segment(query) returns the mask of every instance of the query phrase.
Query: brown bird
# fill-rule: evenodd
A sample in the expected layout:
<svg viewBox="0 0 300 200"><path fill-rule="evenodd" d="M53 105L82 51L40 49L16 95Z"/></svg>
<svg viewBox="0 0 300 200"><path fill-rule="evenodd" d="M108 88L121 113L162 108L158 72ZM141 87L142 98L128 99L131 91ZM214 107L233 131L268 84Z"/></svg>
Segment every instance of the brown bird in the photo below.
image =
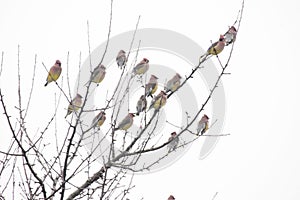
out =
<svg viewBox="0 0 300 200"><path fill-rule="evenodd" d="M225 46L225 39L223 35L220 35L220 37L218 41L214 43L210 46L205 54L200 57L200 61L204 56L204 60L208 55L216 55L222 52Z"/></svg>
<svg viewBox="0 0 300 200"><path fill-rule="evenodd" d="M151 96L153 99L153 96L152 96L156 91L158 87L158 81L157 83L158 78L154 75L151 75L149 82L146 84L145 89L145 93L147 97Z"/></svg>
<svg viewBox="0 0 300 200"><path fill-rule="evenodd" d="M133 123L134 113L129 113L119 124L114 130L123 130L127 131L132 125Z"/></svg>
<svg viewBox="0 0 300 200"><path fill-rule="evenodd" d="M165 92L163 91L161 91L158 95L153 98L150 106L148 110L151 110L149 109L154 108L156 110L158 110L165 105L167 100L167 96Z"/></svg>
<svg viewBox="0 0 300 200"><path fill-rule="evenodd" d="M147 107L147 101L145 96L143 94L138 101L136 107L137 111L136 115L139 116L139 113L145 111Z"/></svg>
<svg viewBox="0 0 300 200"><path fill-rule="evenodd" d="M103 111L101 111L97 114L99 115L96 115L92 122L91 127L95 128L96 126L100 128L103 124L106 119L106 115L105 117L106 113Z"/></svg>
<svg viewBox="0 0 300 200"><path fill-rule="evenodd" d="M81 106L82 102L82 96L79 94L76 95L76 96L71 102L68 107L68 110L66 115L65 118L70 114L73 112L77 112Z"/></svg>
<svg viewBox="0 0 300 200"><path fill-rule="evenodd" d="M168 198L168 200L175 200L175 197L172 195L171 194Z"/></svg>
<svg viewBox="0 0 300 200"><path fill-rule="evenodd" d="M202 136L209 128L209 118L205 113L198 123L197 131L197 135L199 135L200 131Z"/></svg>
<svg viewBox="0 0 300 200"><path fill-rule="evenodd" d="M134 67L132 73L133 71L133 75L141 75L147 72L149 68L149 60L147 58L143 58L143 60Z"/></svg>
<svg viewBox="0 0 300 200"><path fill-rule="evenodd" d="M171 152L171 151L176 149L179 142L179 139L176 132L172 132L171 135L168 140L169 144L168 143L169 152Z"/></svg>
<svg viewBox="0 0 300 200"><path fill-rule="evenodd" d="M183 78L179 75L181 74L176 73L174 77L168 81L165 87L165 89L166 93L170 91L173 92L179 87L181 82L180 83L180 79Z"/></svg>
<svg viewBox="0 0 300 200"><path fill-rule="evenodd" d="M236 38L237 32L236 28L233 26L231 26L227 32L226 32L224 36L225 38L226 46L227 46L232 43L235 42Z"/></svg>
<svg viewBox="0 0 300 200"><path fill-rule="evenodd" d="M105 69L106 71L106 67L105 66L101 64L102 65L98 65L97 68L96 66L92 74L91 78L91 82L97 83L97 84L101 83L104 78L105 78L106 73Z"/></svg>
<svg viewBox="0 0 300 200"><path fill-rule="evenodd" d="M61 64L62 63L58 60L56 60L55 64L51 67L46 80L47 81L45 85L43 86L47 86L50 82L55 81L59 78L62 71Z"/></svg>
<svg viewBox="0 0 300 200"><path fill-rule="evenodd" d="M122 68L125 64L127 60L126 56L125 52L126 53L124 50L120 50L116 58L116 60L118 67Z"/></svg>

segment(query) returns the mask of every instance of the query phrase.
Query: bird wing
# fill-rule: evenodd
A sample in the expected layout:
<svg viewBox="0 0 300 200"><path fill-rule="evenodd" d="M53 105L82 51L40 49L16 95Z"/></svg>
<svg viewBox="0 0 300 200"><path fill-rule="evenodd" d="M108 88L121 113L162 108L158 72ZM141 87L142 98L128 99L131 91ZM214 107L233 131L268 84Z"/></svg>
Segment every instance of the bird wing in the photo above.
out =
<svg viewBox="0 0 300 200"><path fill-rule="evenodd" d="M92 76L91 80L95 80L99 75L101 70L100 71L100 67L96 67L98 68L95 68L92 74Z"/></svg>
<svg viewBox="0 0 300 200"><path fill-rule="evenodd" d="M141 112L142 110L142 103L143 105L142 99L139 99L136 106L137 112Z"/></svg>
<svg viewBox="0 0 300 200"><path fill-rule="evenodd" d="M119 123L118 127L121 128L125 126L130 123L131 123L131 121L130 117L126 117Z"/></svg>
<svg viewBox="0 0 300 200"><path fill-rule="evenodd" d="M197 133L201 133L199 132L204 129L205 125L205 123L203 122L201 122L201 119L199 123L198 122Z"/></svg>
<svg viewBox="0 0 300 200"><path fill-rule="evenodd" d="M149 96L151 94L155 93L155 92L157 89L157 84L155 83L147 83L146 86L146 96Z"/></svg>
<svg viewBox="0 0 300 200"><path fill-rule="evenodd" d="M47 78L47 82L54 81L56 81L59 77L61 73L62 69L60 66L59 66L53 65L55 66L52 66L48 74Z"/></svg>
<svg viewBox="0 0 300 200"><path fill-rule="evenodd" d="M118 55L116 59L118 66L120 66L124 65L124 64L126 60L126 58L125 54L122 54Z"/></svg>
<svg viewBox="0 0 300 200"><path fill-rule="evenodd" d="M92 123L91 127L97 126L96 125L101 118L102 117L102 113L100 113L96 115L92 121Z"/></svg>
<svg viewBox="0 0 300 200"><path fill-rule="evenodd" d="M144 73L147 69L147 63L141 62L139 64L134 67L133 71L138 74Z"/></svg>

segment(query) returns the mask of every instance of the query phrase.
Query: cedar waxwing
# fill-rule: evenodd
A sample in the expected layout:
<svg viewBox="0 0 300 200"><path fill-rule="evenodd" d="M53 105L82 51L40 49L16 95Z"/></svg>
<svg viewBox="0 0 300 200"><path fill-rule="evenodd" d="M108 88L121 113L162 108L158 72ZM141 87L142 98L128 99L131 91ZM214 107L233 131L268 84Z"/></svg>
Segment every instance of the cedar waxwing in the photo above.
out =
<svg viewBox="0 0 300 200"><path fill-rule="evenodd" d="M166 104L167 98L167 96L165 92L163 91L161 91L158 95L153 98L150 106L148 110L151 110L149 109L154 108L156 110L160 109L162 107Z"/></svg>
<svg viewBox="0 0 300 200"><path fill-rule="evenodd" d="M233 26L231 26L227 32L226 32L224 36L225 38L226 46L227 46L232 43L235 42L236 38L237 32L236 28Z"/></svg>
<svg viewBox="0 0 300 200"><path fill-rule="evenodd" d="M200 121L199 120L197 130L197 135L199 135L200 131L202 136L206 131L207 131L209 127L208 128L209 124L209 117L205 114L204 114Z"/></svg>
<svg viewBox="0 0 300 200"><path fill-rule="evenodd" d="M69 105L68 108L67 114L66 114L65 118L70 114L75 111L76 112L78 111L82 103L82 96L79 94L76 95L76 96Z"/></svg>
<svg viewBox="0 0 300 200"><path fill-rule="evenodd" d="M168 199L169 200L175 200L175 197L172 195L170 195Z"/></svg>
<svg viewBox="0 0 300 200"><path fill-rule="evenodd" d="M180 85L180 79L182 78L177 72L176 74L173 78L168 81L165 87L166 93L170 91L174 92Z"/></svg>
<svg viewBox="0 0 300 200"><path fill-rule="evenodd" d="M149 60L147 58L143 58L143 60L134 67L132 73L133 71L133 76L136 75L141 75L147 72L145 71L148 71L149 67Z"/></svg>
<svg viewBox="0 0 300 200"><path fill-rule="evenodd" d="M147 97L151 96L153 99L153 96L152 96L156 91L158 87L158 81L157 83L158 78L154 75L151 75L149 82L146 84L145 89L145 93Z"/></svg>
<svg viewBox="0 0 300 200"><path fill-rule="evenodd" d="M135 116L134 113L129 113L119 124L117 127L118 128L113 129L116 131L117 130L124 130L126 131L132 126L133 122L133 117Z"/></svg>
<svg viewBox="0 0 300 200"><path fill-rule="evenodd" d="M91 127L95 128L97 125L100 129L100 125L101 127L106 119L106 115L105 117L106 113L104 111L100 111L98 115L96 116L95 117L92 122Z"/></svg>
<svg viewBox="0 0 300 200"><path fill-rule="evenodd" d="M172 132L171 135L168 140L170 143L168 144L169 152L170 152L176 149L177 146L179 142L179 139L176 132Z"/></svg>
<svg viewBox="0 0 300 200"><path fill-rule="evenodd" d="M125 52L126 53L124 50L120 50L116 58L116 60L118 67L122 68L125 64L127 60L126 56Z"/></svg>
<svg viewBox="0 0 300 200"><path fill-rule="evenodd" d="M219 41L218 41L214 43L210 46L205 54L200 57L200 61L204 56L204 60L208 55L216 55L222 52L225 46L225 39L223 35L220 35Z"/></svg>
<svg viewBox="0 0 300 200"><path fill-rule="evenodd" d="M106 68L105 66L101 64L102 65L98 65L94 70L92 73L91 82L97 83L97 84L101 83L101 81L105 78L106 70L105 72Z"/></svg>
<svg viewBox="0 0 300 200"><path fill-rule="evenodd" d="M136 107L137 111L136 115L139 116L139 113L145 111L147 107L147 101L145 96L143 94L138 101Z"/></svg>
<svg viewBox="0 0 300 200"><path fill-rule="evenodd" d="M57 59L54 65L54 66L51 67L46 80L47 81L45 85L43 86L47 86L50 82L55 81L59 78L62 70L61 66L61 62L58 60Z"/></svg>

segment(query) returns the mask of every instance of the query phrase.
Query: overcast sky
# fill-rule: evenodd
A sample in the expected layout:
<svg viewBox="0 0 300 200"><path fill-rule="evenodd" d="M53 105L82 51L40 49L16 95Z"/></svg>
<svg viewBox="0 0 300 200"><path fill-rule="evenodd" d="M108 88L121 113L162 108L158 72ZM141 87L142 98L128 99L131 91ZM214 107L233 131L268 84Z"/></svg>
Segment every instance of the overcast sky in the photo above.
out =
<svg viewBox="0 0 300 200"><path fill-rule="evenodd" d="M130 196L133 200L142 197L146 200L165 200L172 193L178 200L195 199L210 200L217 191L216 200L251 200L255 199L292 200L300 197L300 140L298 124L300 123L299 113L300 109L299 48L300 44L298 36L299 29L300 1L292 0L281 1L277 0L250 0L245 2L244 15L229 70L231 75L223 78L226 98L226 119L222 134L230 133L230 136L221 137L213 151L204 159L200 160L199 155L203 139L198 140L182 158L169 167L154 173L135 176L136 187ZM109 16L109 1L26 1L2 1L0 3L0 51L5 51L5 63L0 83L12 109L18 102L12 97L16 95L16 77L17 45L21 45L21 60L22 76L31 82L32 68L35 54L38 55L38 70L44 73L41 61L50 65L57 59L65 60L68 50L70 54L70 65L78 67L78 54L82 51L82 60L86 59L88 54L86 21L90 22L90 31L91 51L106 40ZM182 1L176 0L158 1L132 0L128 1L114 0L113 13L112 37L134 29L138 16L141 15L139 28L161 28L171 30L182 34L194 41L205 49L210 45L210 40L215 40L236 18L237 13L241 6L241 0ZM2 127L5 121L0 121L0 138L6 138L8 133ZM40 101L47 97L44 88L40 87ZM44 84L45 76L37 76L37 82ZM48 89L54 91L55 87Z"/></svg>

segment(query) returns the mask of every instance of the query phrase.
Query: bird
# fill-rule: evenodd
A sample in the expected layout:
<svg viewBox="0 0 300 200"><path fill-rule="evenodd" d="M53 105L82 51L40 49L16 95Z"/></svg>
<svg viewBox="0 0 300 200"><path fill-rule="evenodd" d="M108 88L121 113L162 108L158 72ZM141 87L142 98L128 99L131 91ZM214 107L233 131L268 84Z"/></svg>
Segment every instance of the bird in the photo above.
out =
<svg viewBox="0 0 300 200"><path fill-rule="evenodd" d="M118 124L117 128L113 129L116 131L117 130L123 130L127 131L132 125L133 123L134 113L128 113L128 115Z"/></svg>
<svg viewBox="0 0 300 200"><path fill-rule="evenodd" d="M208 55L216 55L222 52L225 46L225 39L223 35L220 35L220 37L218 41L213 43L208 49L206 53L200 57L200 61L204 56L204 60Z"/></svg>
<svg viewBox="0 0 300 200"><path fill-rule="evenodd" d="M169 144L168 143L169 152L170 152L176 149L179 142L179 139L176 132L172 132L171 135L168 140Z"/></svg>
<svg viewBox="0 0 300 200"><path fill-rule="evenodd" d="M141 95L141 96L137 103L136 107L137 111L136 115L139 116L139 113L145 111L147 107L147 101L145 95Z"/></svg>
<svg viewBox="0 0 300 200"><path fill-rule="evenodd" d="M65 118L70 114L75 111L75 112L79 110L78 109L81 107L82 101L82 96L79 94L78 93L74 99L73 97L73 100L71 102L68 107L67 113L65 117Z"/></svg>
<svg viewBox="0 0 300 200"><path fill-rule="evenodd" d="M149 109L154 108L156 110L158 110L165 105L167 100L167 96L165 92L163 91L161 91L158 95L153 98L150 106L148 110L151 110Z"/></svg>
<svg viewBox="0 0 300 200"><path fill-rule="evenodd" d="M183 78L179 75L181 74L176 73L174 77L168 81L165 87L166 93L170 91L173 92L179 87L181 82L180 83L180 79Z"/></svg>
<svg viewBox="0 0 300 200"><path fill-rule="evenodd" d="M198 136L200 132L202 136L209 128L209 117L205 114L204 114L198 123L197 132L197 134Z"/></svg>
<svg viewBox="0 0 300 200"><path fill-rule="evenodd" d="M127 60L126 56L125 52L126 53L124 50L120 50L116 58L116 60L118 67L122 68L125 64Z"/></svg>
<svg viewBox="0 0 300 200"><path fill-rule="evenodd" d="M104 111L100 111L95 117L92 121L91 127L95 128L96 126L100 128L102 126L106 119L106 115L105 117L106 113Z"/></svg>
<svg viewBox="0 0 300 200"><path fill-rule="evenodd" d="M106 73L106 68L105 66L101 64L94 68L94 72L93 70L92 75L90 81L98 84L102 82L102 81L105 77ZM86 84L87 85L89 82L86 83Z"/></svg>
<svg viewBox="0 0 300 200"><path fill-rule="evenodd" d="M61 64L62 63L58 60L56 60L55 64L51 67L46 80L46 84L43 86L47 86L50 82L55 81L59 78L62 71Z"/></svg>
<svg viewBox="0 0 300 200"><path fill-rule="evenodd" d="M134 67L132 73L133 71L133 76L136 75L142 75L148 71L149 67L149 60L147 58L143 58L143 60Z"/></svg>
<svg viewBox="0 0 300 200"><path fill-rule="evenodd" d="M227 32L226 32L224 36L225 38L226 46L227 46L232 43L235 42L236 38L237 32L236 28L233 26L231 26Z"/></svg>
<svg viewBox="0 0 300 200"><path fill-rule="evenodd" d="M158 87L158 81L157 83L158 77L154 76L156 75L151 75L149 82L146 84L145 89L145 93L147 97L151 96L153 99L153 96L152 96L156 91Z"/></svg>
<svg viewBox="0 0 300 200"><path fill-rule="evenodd" d="M172 195L171 194L168 198L168 200L175 200L175 197Z"/></svg>

